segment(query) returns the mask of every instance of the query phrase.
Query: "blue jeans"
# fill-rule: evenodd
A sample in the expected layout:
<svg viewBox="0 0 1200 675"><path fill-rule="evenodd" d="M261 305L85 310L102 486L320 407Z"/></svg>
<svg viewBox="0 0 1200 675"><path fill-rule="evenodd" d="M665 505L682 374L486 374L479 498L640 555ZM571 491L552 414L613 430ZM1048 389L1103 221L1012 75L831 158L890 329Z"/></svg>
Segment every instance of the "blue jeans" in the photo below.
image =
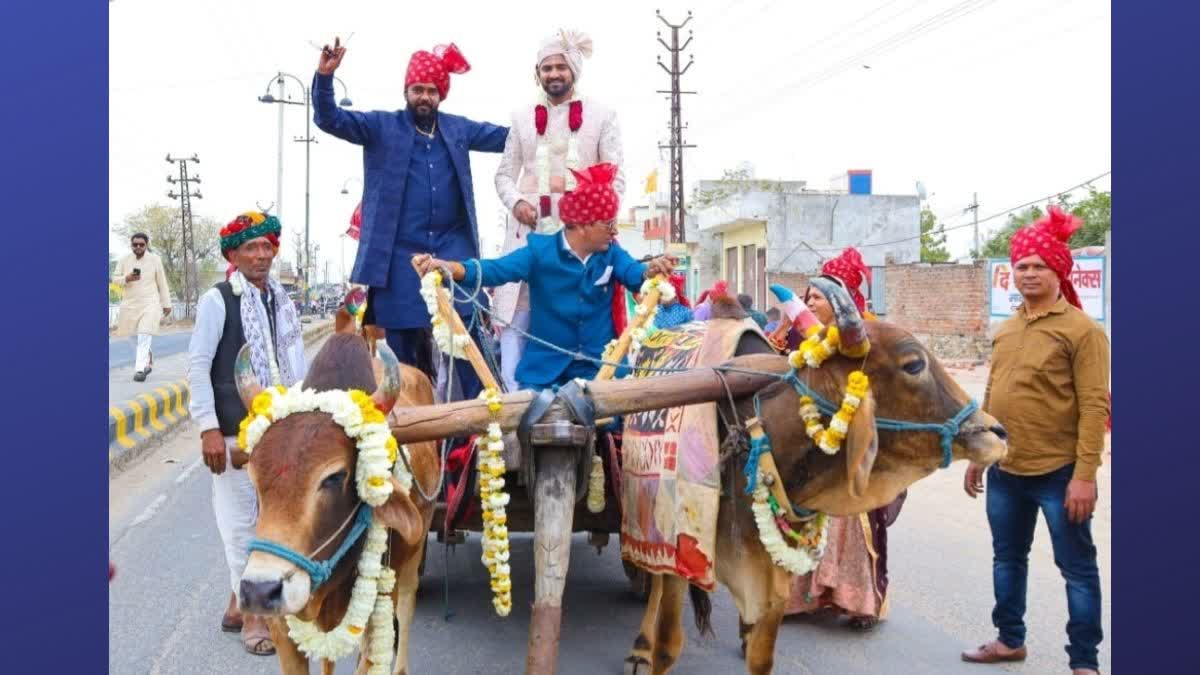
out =
<svg viewBox="0 0 1200 675"><path fill-rule="evenodd" d="M1065 579L1069 619L1067 626L1070 667L1098 669L1097 647L1102 640L1101 611L1101 591L1096 552L1090 532L1091 517L1081 524L1070 523L1064 504L1067 486L1073 475L1074 463L1052 472L1038 476L1020 476L1004 472L994 465L988 469L986 509L993 540L993 578L995 602L992 618L1001 642L1013 649L1025 645L1026 629L1023 619L1026 608L1028 561L1039 510L1043 513L1050 533L1055 562Z"/></svg>

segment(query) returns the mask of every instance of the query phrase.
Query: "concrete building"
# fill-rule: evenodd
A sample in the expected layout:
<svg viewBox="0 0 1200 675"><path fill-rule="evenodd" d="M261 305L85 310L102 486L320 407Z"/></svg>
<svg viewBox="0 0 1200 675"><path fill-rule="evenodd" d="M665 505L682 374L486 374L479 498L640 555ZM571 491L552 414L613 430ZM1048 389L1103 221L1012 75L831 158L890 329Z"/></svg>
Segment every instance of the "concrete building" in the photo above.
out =
<svg viewBox="0 0 1200 675"><path fill-rule="evenodd" d="M885 265L919 262L920 254L920 199L915 195L871 195L869 172L849 171L849 190L810 191L803 181L729 180L701 181L688 218L693 218L698 246L695 263L700 288L708 288L718 279L726 279L732 291L753 296L756 307L765 308L775 303L767 291L768 284L777 283L800 289L806 277L819 271L822 262L839 254L846 246L856 246L873 270L874 281L869 294L878 310L885 310L886 286Z"/></svg>

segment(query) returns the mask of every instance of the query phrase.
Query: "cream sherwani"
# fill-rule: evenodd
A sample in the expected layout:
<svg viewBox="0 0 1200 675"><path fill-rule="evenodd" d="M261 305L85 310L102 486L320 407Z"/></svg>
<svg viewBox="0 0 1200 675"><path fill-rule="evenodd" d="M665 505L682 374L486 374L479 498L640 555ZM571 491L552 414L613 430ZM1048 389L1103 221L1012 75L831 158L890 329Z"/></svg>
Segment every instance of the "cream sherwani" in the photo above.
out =
<svg viewBox="0 0 1200 675"><path fill-rule="evenodd" d="M163 309L172 308L167 279L160 257L147 250L140 259L132 252L119 261L114 272L112 281L125 289L119 308L116 336L121 337L133 337L135 344L135 370L140 372L150 366L152 336L158 334L160 322L163 317ZM140 270L140 279L128 282L124 278L136 268Z"/></svg>

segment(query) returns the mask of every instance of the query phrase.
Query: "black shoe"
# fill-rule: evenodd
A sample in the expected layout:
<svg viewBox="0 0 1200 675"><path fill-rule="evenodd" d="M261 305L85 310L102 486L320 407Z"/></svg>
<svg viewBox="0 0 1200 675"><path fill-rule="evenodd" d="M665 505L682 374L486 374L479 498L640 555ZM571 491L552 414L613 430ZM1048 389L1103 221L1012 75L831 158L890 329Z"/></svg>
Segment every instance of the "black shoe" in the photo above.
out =
<svg viewBox="0 0 1200 675"><path fill-rule="evenodd" d="M134 374L133 379L136 382L145 382L147 375L147 371L139 371Z"/></svg>

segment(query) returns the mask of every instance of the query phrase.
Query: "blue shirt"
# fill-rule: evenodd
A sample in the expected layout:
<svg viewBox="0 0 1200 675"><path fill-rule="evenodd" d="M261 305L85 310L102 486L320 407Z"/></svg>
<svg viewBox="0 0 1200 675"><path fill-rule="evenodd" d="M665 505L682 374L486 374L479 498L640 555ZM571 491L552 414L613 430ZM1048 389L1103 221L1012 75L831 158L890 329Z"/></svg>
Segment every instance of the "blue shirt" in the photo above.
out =
<svg viewBox="0 0 1200 675"><path fill-rule="evenodd" d="M660 329L670 329L689 322L693 321L693 314L690 308L677 301L675 303L665 306L660 306L655 316L654 327Z"/></svg>
<svg viewBox="0 0 1200 675"><path fill-rule="evenodd" d="M532 233L527 236L527 245L501 258L464 263L466 275L461 285L472 291L478 281L478 270L482 270L482 286L492 287L518 281L528 282L530 303L530 334L564 349L598 359L608 343L615 337L611 309L615 281L631 288L639 288L644 279L646 266L636 261L614 241L606 251L591 253L585 264L564 245L564 235L548 235ZM594 362L579 360L530 340L515 373L516 380L525 386L542 387L564 383L573 377L592 378L599 369Z"/></svg>
<svg viewBox="0 0 1200 675"><path fill-rule="evenodd" d="M415 132L403 194L405 208L399 214L400 219L386 285L375 289L373 294L374 310L378 324L388 328L418 328L430 326L430 318L424 303L417 292L419 280L411 265L411 256L426 252L443 259L461 259L471 257L475 252L474 242L462 197L457 174L440 128L435 130L433 139ZM461 315L470 315L472 306L459 302L456 306Z"/></svg>

